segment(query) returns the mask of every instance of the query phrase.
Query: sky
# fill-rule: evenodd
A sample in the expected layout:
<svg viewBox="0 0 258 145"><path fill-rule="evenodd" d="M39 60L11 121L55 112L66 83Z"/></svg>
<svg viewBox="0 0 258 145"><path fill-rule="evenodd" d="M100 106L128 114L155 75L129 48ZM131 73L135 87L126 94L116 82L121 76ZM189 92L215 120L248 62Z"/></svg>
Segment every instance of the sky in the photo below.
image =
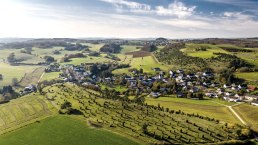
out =
<svg viewBox="0 0 258 145"><path fill-rule="evenodd" d="M258 37L258 0L0 0L0 37L45 38L86 38L90 37L121 38L153 38L162 37L175 39L190 38L229 38Z"/></svg>

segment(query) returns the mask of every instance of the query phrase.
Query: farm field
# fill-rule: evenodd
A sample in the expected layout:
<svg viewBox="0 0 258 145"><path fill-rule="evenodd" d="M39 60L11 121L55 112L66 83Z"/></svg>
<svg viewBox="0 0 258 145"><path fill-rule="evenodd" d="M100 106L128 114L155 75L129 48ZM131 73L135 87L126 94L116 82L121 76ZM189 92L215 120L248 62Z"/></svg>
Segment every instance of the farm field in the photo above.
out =
<svg viewBox="0 0 258 145"><path fill-rule="evenodd" d="M19 81L26 73L30 73L34 71L35 69L41 67L39 66L11 66L8 64L1 62L0 63L0 74L3 74L3 79L4 80L0 81L0 87L7 86L5 85L10 85L12 83L12 79L15 78L19 79L17 80Z"/></svg>
<svg viewBox="0 0 258 145"><path fill-rule="evenodd" d="M34 85L38 83L40 81L41 77L43 74L45 70L45 68L43 67L41 67L34 70L34 71L30 73L26 73L19 83L19 86L24 87L28 86L30 84L34 84Z"/></svg>
<svg viewBox="0 0 258 145"><path fill-rule="evenodd" d="M212 53L227 53L226 51L216 46L208 44L188 44L185 48L180 51L182 51L188 55L190 56L204 58L208 58L215 57L217 56ZM208 49L205 51L196 51L197 47L198 48L200 47L204 47Z"/></svg>
<svg viewBox="0 0 258 145"><path fill-rule="evenodd" d="M126 45L122 45L122 47L121 45L122 49L120 53L124 54L130 52L138 51L141 50L136 48L138 47L142 47L140 46Z"/></svg>
<svg viewBox="0 0 258 145"><path fill-rule="evenodd" d="M246 73L235 73L235 75L239 78L240 78L250 81L258 81L258 72L250 72Z"/></svg>
<svg viewBox="0 0 258 145"><path fill-rule="evenodd" d="M234 108L238 113L247 123L250 127L257 131L258 131L258 106L254 106L247 104L240 104L242 105L234 106Z"/></svg>
<svg viewBox="0 0 258 145"><path fill-rule="evenodd" d="M45 80L49 81L50 80L57 79L59 76L60 72L52 72L48 73L44 73L44 74L41 80L39 81L44 81Z"/></svg>
<svg viewBox="0 0 258 145"><path fill-rule="evenodd" d="M75 58L71 59L71 61L69 62L65 62L60 64L67 64L80 65L82 63L94 63L103 62L101 63L108 62L112 62L113 60L106 58L102 55L98 57L90 56L89 56L82 58Z"/></svg>
<svg viewBox="0 0 258 145"><path fill-rule="evenodd" d="M126 138L110 132L100 129L93 128L88 126L86 121L75 119L75 117L61 116L59 115L54 117L50 117L41 121L37 123L34 123L19 130L0 136L0 145L15 145L13 144L22 145L78 145L134 145L139 144Z"/></svg>
<svg viewBox="0 0 258 145"><path fill-rule="evenodd" d="M42 96L36 95L29 95L21 98L15 99L7 103L3 104L0 105L0 134L7 132L11 130L16 129L23 126L27 124L29 124L46 117L53 115L55 111L55 109L49 101L45 100Z"/></svg>
<svg viewBox="0 0 258 145"><path fill-rule="evenodd" d="M216 100L218 99L204 100L191 100L183 98L175 98L161 97L156 99L152 98L146 98L145 102L151 105L159 106L157 105L163 106L166 108L174 109L175 110L179 110L183 111L187 113L198 113L199 115L206 116L217 119L224 122L239 123L238 121L228 109L228 108L221 104L219 103L224 102L226 106L227 105L231 105L234 103L229 103L224 101Z"/></svg>
<svg viewBox="0 0 258 145"><path fill-rule="evenodd" d="M149 73L153 73L154 75L155 71L154 72L153 68L158 67L162 70L166 72L170 69L170 67L166 65L163 65L157 62L153 57L154 56L146 56L148 57L143 57L143 60L142 57L135 58L131 58L130 65L132 67L128 68L120 69L118 69L112 72L115 74L119 74L128 73L128 70L131 68L135 68L138 69L142 68L144 72Z"/></svg>

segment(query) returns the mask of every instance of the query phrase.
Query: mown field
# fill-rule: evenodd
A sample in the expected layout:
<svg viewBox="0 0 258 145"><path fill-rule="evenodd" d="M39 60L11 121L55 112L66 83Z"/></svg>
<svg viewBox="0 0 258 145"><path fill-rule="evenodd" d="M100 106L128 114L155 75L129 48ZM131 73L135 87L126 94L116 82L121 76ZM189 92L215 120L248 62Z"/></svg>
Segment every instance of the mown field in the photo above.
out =
<svg viewBox="0 0 258 145"><path fill-rule="evenodd" d="M254 106L247 104L242 104L240 105L234 107L234 108L243 119L247 122L250 127L257 131L258 131L258 106Z"/></svg>
<svg viewBox="0 0 258 145"><path fill-rule="evenodd" d="M62 116L57 116L48 118L13 132L0 136L0 145L94 145L137 145L138 143L132 141L126 138L116 134L100 129L93 128L88 126L86 120L80 120L75 117Z"/></svg>
<svg viewBox="0 0 258 145"><path fill-rule="evenodd" d="M222 103L226 105L231 105L234 103L229 103L224 101L216 100L218 99L198 100L193 100L182 98L175 98L165 97L161 97L156 99L152 98L146 98L146 103L157 106L159 105L168 108L176 110L180 110L183 111L187 113L198 113L199 115L206 116L213 118L219 119L220 121L227 122L236 123L240 123L233 115L228 108L221 104Z"/></svg>
<svg viewBox="0 0 258 145"><path fill-rule="evenodd" d="M25 125L28 124L32 123L36 121L52 115L55 114L56 111L52 104L43 97L39 95L30 95L20 98L16 99L4 104L0 104L0 134L7 132L11 130L16 129Z"/></svg>

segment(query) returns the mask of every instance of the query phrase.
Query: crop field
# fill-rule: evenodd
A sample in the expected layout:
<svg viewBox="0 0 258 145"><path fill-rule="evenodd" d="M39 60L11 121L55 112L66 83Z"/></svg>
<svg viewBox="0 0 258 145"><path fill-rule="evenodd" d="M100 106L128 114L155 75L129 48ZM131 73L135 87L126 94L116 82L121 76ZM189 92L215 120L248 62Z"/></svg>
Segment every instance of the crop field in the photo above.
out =
<svg viewBox="0 0 258 145"><path fill-rule="evenodd" d="M242 104L240 105L234 107L234 108L241 116L248 124L250 126L255 130L258 131L258 106L254 106L247 104Z"/></svg>
<svg viewBox="0 0 258 145"><path fill-rule="evenodd" d="M47 86L43 91L49 99L53 100L54 103L59 106L66 101L71 102L74 109L80 110L84 117L88 121L91 126L97 126L105 128L109 130L123 134L123 135L138 141L146 143L162 143L166 142L172 144L194 144L218 142L236 138L235 133L234 132L241 126L234 125L234 127L231 125L227 126L216 118L203 117L195 113L187 113L172 109L152 106L144 104L139 104L132 102L128 102L120 101L116 99L112 100L109 95L101 95L97 92L91 90L83 89L75 85L67 83L69 84ZM143 127L147 124L147 128L144 132ZM210 111L219 111L215 109ZM229 114L223 115L225 117ZM216 107L217 103L213 106Z"/></svg>
<svg viewBox="0 0 258 145"><path fill-rule="evenodd" d="M29 85L30 84L35 84L33 85L37 84L45 70L45 68L43 67L41 67L34 70L34 71L30 73L26 73L19 83L20 86L25 87Z"/></svg>
<svg viewBox="0 0 258 145"><path fill-rule="evenodd" d="M74 117L63 116L59 115L60 116L50 117L45 119L37 123L34 123L28 126L14 132L8 133L4 135L0 136L0 145L57 145L114 145L137 145L138 143L132 141L126 138L110 132L103 130L89 127L86 121L79 120Z"/></svg>
<svg viewBox="0 0 258 145"><path fill-rule="evenodd" d="M52 115L54 109L52 105L41 96L35 95L31 95L13 100L8 103L0 105L0 134L13 130L36 121L36 120L47 117Z"/></svg>
<svg viewBox="0 0 258 145"><path fill-rule="evenodd" d="M138 69L142 68L144 72L149 73L155 73L155 70L154 72L153 68L158 67L162 70L167 72L170 68L169 66L160 64L160 63L155 60L153 56L149 56L145 57L131 58L130 65L131 67L129 68L134 68ZM123 68L125 69L119 69L112 72L115 74L129 73L128 72L128 68Z"/></svg>
<svg viewBox="0 0 258 145"><path fill-rule="evenodd" d="M34 71L37 68L39 68L39 66L11 66L8 64L1 62L0 63L0 74L3 74L3 80L0 81L0 87L7 86L5 85L10 85L12 83L12 79L15 78L19 79L17 80L19 81L26 73L30 73Z"/></svg>
<svg viewBox="0 0 258 145"><path fill-rule="evenodd" d="M182 98L175 98L161 97L156 99L152 98L146 98L146 103L157 106L159 105L168 108L176 110L180 110L185 112L188 113L198 113L199 115L206 116L213 118L219 119L219 120L224 122L239 123L237 119L231 113L226 107L218 103L224 102L228 104L224 104L226 105L231 105L231 103L228 103L224 101L220 101L216 99L212 100L193 100Z"/></svg>

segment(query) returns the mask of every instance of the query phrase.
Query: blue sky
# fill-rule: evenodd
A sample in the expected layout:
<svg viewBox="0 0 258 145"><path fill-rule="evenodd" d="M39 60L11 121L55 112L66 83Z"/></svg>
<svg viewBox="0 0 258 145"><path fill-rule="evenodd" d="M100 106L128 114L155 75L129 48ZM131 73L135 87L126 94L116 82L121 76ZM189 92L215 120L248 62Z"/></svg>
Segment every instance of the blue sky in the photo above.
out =
<svg viewBox="0 0 258 145"><path fill-rule="evenodd" d="M0 0L0 37L65 37L105 37L128 38L151 38L155 37L178 38L203 38L220 37L224 38L229 37L258 37L258 0Z"/></svg>

